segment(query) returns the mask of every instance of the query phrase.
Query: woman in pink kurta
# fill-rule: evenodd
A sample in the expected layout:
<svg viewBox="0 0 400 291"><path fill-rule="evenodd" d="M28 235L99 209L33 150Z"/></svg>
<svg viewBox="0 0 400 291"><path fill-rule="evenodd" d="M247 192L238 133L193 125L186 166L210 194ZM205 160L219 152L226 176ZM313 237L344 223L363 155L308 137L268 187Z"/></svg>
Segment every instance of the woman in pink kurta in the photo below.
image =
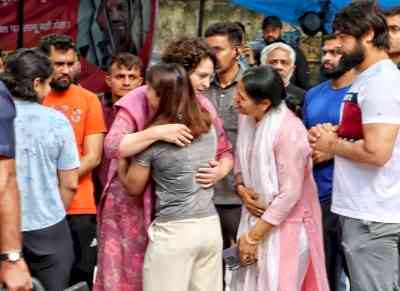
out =
<svg viewBox="0 0 400 291"><path fill-rule="evenodd" d="M106 185L98 209L98 233L99 247L96 279L93 290L127 290L142 291L142 269L147 240L146 230L151 221L152 195L150 187L147 188L142 198L128 196L117 176L117 165L119 154L119 147L123 137L127 134L144 129L150 117L144 87L141 87L120 100L117 104L119 111L113 124L105 140L105 155L111 160Z"/></svg>
<svg viewBox="0 0 400 291"><path fill-rule="evenodd" d="M144 256L147 243L147 230L151 222L153 205L153 194L150 184L143 195L136 197L129 196L118 179L117 172L117 165L120 155L121 143L126 135L144 130L151 120L154 112L147 95L146 86L136 89L118 101L115 105L118 110L115 120L105 140L105 154L111 161L106 184L98 209L98 236L99 240L98 269L93 291L142 291L142 273ZM232 148L222 127L222 123L210 101L201 94L201 90L209 86L209 76L205 77L208 81L201 79L204 74L209 71L212 75L214 68L214 58L211 51L200 39L185 39L179 41L192 48L188 51L196 55L189 55L184 59L180 56L176 56L177 60L185 61L185 67L190 73L192 83L197 93L197 100L204 108L210 112L218 135L217 158L220 170L232 163ZM222 177L228 174L223 172ZM206 178L205 184L209 183ZM128 156L132 154L124 154Z"/></svg>
<svg viewBox="0 0 400 291"><path fill-rule="evenodd" d="M233 274L231 291L329 291L325 269L322 236L321 214L315 185L312 175L311 149L308 144L306 130L299 119L288 109L282 100L285 91L279 76L269 65L247 70L240 81L235 99L241 113L237 146L237 189L246 206L250 196L257 200L257 207L252 207L243 207L238 234L239 238L239 255L243 266Z"/></svg>

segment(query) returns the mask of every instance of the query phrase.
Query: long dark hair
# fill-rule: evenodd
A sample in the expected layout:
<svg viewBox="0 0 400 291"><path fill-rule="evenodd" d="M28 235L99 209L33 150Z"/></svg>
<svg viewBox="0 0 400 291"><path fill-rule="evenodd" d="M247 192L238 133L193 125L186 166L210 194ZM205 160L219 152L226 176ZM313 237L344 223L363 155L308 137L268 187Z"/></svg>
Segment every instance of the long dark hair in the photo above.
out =
<svg viewBox="0 0 400 291"><path fill-rule="evenodd" d="M195 95L195 92L190 81L188 74L182 66L174 63L163 63L152 66L148 71L146 75L146 81L149 86L154 89L160 100L158 109L153 120L153 124L168 123L181 123L186 125L192 132L192 134L195 138L209 131L211 124L211 118L210 113L200 106Z"/></svg>
<svg viewBox="0 0 400 291"><path fill-rule="evenodd" d="M53 72L52 64L46 55L37 49L26 49L22 48L17 50L6 58L6 67L4 72L0 74L0 78L5 84L13 97L18 99L35 102L39 102L39 98L33 86L34 80L38 78L42 81L44 81L50 77Z"/></svg>

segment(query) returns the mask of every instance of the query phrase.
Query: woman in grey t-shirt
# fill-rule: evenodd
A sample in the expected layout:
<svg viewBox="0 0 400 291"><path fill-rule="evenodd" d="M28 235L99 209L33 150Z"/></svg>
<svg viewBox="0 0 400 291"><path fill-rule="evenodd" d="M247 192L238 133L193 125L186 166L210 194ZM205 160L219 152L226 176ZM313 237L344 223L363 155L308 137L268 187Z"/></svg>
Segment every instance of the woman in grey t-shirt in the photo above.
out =
<svg viewBox="0 0 400 291"><path fill-rule="evenodd" d="M130 165L122 161L119 168L119 175L122 182L131 195L141 195L151 175L155 183L156 191L156 218L149 231L149 243L146 253L144 267L144 291L161 290L169 291L204 290L221 290L222 282L222 240L219 220L212 200L213 196L213 188L203 189L196 181L195 176L199 168L207 166L208 161L215 159L217 147L217 136L211 122L211 115L199 105L187 73L182 67L176 64L162 64L151 67L146 76L150 103L158 109L155 113L151 126L170 123L183 123L189 128L194 139L192 143L184 147L179 147L173 144L164 142L156 142L140 154L134 157Z"/></svg>

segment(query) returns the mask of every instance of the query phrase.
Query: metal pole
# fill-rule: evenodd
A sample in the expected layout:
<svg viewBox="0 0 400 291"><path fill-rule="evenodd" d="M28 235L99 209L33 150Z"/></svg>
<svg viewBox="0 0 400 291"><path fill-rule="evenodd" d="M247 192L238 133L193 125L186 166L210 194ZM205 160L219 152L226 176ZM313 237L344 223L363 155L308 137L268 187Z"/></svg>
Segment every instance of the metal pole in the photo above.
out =
<svg viewBox="0 0 400 291"><path fill-rule="evenodd" d="M199 4L198 19L198 27L197 35L198 37L202 37L203 32L204 14L205 4L206 0L199 0Z"/></svg>
<svg viewBox="0 0 400 291"><path fill-rule="evenodd" d="M19 28L17 42L17 48L23 48L24 46L24 5L24 0L20 0L18 3L18 20Z"/></svg>

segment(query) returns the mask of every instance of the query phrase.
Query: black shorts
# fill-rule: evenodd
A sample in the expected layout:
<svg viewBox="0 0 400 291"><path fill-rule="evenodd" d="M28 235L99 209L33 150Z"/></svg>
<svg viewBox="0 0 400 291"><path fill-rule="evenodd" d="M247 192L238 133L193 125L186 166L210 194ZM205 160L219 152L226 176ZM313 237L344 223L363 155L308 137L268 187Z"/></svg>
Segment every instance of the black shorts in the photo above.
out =
<svg viewBox="0 0 400 291"><path fill-rule="evenodd" d="M23 253L32 276L37 278L43 285L46 290L61 291L68 287L69 283L71 270L74 260L74 251L73 251L71 235L68 224L64 218L62 221L52 226L38 230L22 232L23 240Z"/></svg>

